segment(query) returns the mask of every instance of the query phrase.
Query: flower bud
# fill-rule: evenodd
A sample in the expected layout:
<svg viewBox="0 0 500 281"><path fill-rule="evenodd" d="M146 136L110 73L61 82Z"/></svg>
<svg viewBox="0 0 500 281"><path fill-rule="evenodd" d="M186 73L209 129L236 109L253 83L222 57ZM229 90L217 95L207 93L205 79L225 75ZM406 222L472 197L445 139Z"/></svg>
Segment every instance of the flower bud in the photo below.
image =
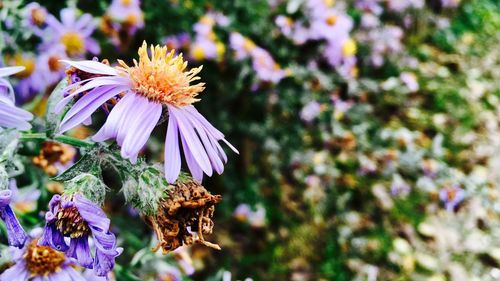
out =
<svg viewBox="0 0 500 281"><path fill-rule="evenodd" d="M88 173L83 173L70 180L65 183L65 188L64 195L70 196L76 193L80 193L90 200L98 205L102 205L104 201L106 193L107 188L100 178Z"/></svg>

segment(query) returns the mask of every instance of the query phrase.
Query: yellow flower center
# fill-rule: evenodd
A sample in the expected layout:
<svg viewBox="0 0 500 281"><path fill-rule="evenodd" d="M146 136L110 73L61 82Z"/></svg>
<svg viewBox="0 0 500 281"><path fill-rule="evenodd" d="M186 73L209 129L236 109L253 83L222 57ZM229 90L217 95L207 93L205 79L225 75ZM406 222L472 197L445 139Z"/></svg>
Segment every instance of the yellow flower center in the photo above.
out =
<svg viewBox="0 0 500 281"><path fill-rule="evenodd" d="M121 0L121 4L124 6L128 6L131 5L132 1L133 0Z"/></svg>
<svg viewBox="0 0 500 281"><path fill-rule="evenodd" d="M68 32L61 36L60 41L65 47L68 54L68 55L72 56L77 55L84 53L85 49L84 39L77 33L75 32Z"/></svg>
<svg viewBox="0 0 500 281"><path fill-rule="evenodd" d="M29 77L34 71L36 66L35 63L34 59L30 58L23 57L21 54L15 54L13 58L13 64L19 66L24 66L25 68L24 70L15 74L15 77L22 79Z"/></svg>
<svg viewBox="0 0 500 281"><path fill-rule="evenodd" d="M337 17L334 15L329 15L326 19L326 21L327 25L331 26L335 25L335 24L337 21Z"/></svg>
<svg viewBox="0 0 500 281"><path fill-rule="evenodd" d="M221 42L220 41L216 43L216 49L217 57L220 58L223 56L226 50L226 49L225 45Z"/></svg>
<svg viewBox="0 0 500 281"><path fill-rule="evenodd" d="M199 100L194 97L204 90L204 83L190 84L191 82L201 79L196 75L201 71L202 67L186 70L188 64L183 59L182 54L175 56L175 50L167 51L167 47L153 46L150 47L151 56L148 55L148 49L145 41L138 51L139 57L139 61L134 60L134 66L130 67L119 59L120 67L117 68L122 74L130 77L133 83L134 89L137 93L147 98L152 101L164 104L179 106L183 106L191 104Z"/></svg>
<svg viewBox="0 0 500 281"><path fill-rule="evenodd" d="M243 45L244 49L248 52L250 52L256 47L255 43L251 40L247 38L244 39L244 43Z"/></svg>
<svg viewBox="0 0 500 281"><path fill-rule="evenodd" d="M335 1L336 0L323 0L323 1L325 5L325 6L330 7L332 7L334 5Z"/></svg>
<svg viewBox="0 0 500 281"><path fill-rule="evenodd" d="M32 276L45 276L51 273L59 271L61 264L65 261L65 257L64 253L55 250L49 247L45 246L41 246L37 245L37 240L30 241L30 243L24 256L28 270L31 272Z"/></svg>
<svg viewBox="0 0 500 281"><path fill-rule="evenodd" d="M201 46L197 45L195 45L192 50L191 56L192 54L193 59L198 60L203 60L205 58L205 54L204 50Z"/></svg>
<svg viewBox="0 0 500 281"><path fill-rule="evenodd" d="M343 45L342 51L344 56L346 56L346 57L355 55L357 51L357 46L355 41L351 39L348 39Z"/></svg>

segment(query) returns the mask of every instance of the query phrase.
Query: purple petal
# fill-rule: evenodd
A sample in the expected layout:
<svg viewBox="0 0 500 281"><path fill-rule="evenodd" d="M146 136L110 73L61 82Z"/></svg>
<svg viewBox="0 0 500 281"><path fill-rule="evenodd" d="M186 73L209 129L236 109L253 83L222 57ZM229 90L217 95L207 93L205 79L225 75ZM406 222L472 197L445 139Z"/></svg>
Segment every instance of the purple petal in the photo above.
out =
<svg viewBox="0 0 500 281"><path fill-rule="evenodd" d="M27 268L27 267L26 263L24 259L20 260L13 266L4 271L0 276L0 281L24 281L29 279L30 273Z"/></svg>
<svg viewBox="0 0 500 281"><path fill-rule="evenodd" d="M132 125L130 123L129 131L125 138L121 151L124 158L130 158L132 163L136 163L137 156L141 148L143 147L150 136L152 131L158 122L162 112L162 108L161 104L148 101L147 98L140 97L137 107L141 108L142 114L137 115Z"/></svg>
<svg viewBox="0 0 500 281"><path fill-rule="evenodd" d="M134 106L134 94L126 94L113 108L110 113L105 123L102 127L92 138L93 141L99 142L116 137L120 128L124 122L123 121L125 120L129 110Z"/></svg>
<svg viewBox="0 0 500 281"><path fill-rule="evenodd" d="M6 77L24 70L26 68L22 66L14 66L12 67L4 67L0 68L0 77Z"/></svg>
<svg viewBox="0 0 500 281"><path fill-rule="evenodd" d="M65 116L61 123L59 132L62 133L71 129L80 124L84 121L91 116L92 113L96 110L104 103L110 99L126 89L125 87L117 87L109 89L106 87L104 92L99 88L93 90L78 100L72 107Z"/></svg>
<svg viewBox="0 0 500 281"><path fill-rule="evenodd" d="M88 268L93 268L93 259L90 253L89 243L88 240L88 235L83 236L78 238L73 238L71 239L69 248L65 254L69 257L75 258L81 266Z"/></svg>
<svg viewBox="0 0 500 281"><path fill-rule="evenodd" d="M79 61L61 60L61 61L74 67L85 72L95 74L109 75L114 76L118 75L118 72L113 68L105 64L96 61L88 60Z"/></svg>
<svg viewBox="0 0 500 281"><path fill-rule="evenodd" d="M176 118L180 131L181 138L185 141L186 146L184 148L184 152L189 151L191 152L194 159L198 164L201 169L209 176L213 175L212 174L212 167L209 160L206 152L202 144L193 127L189 122L184 115L185 113L173 106L169 106L169 111L172 117Z"/></svg>
<svg viewBox="0 0 500 281"><path fill-rule="evenodd" d="M169 118L165 143L164 150L164 164L165 174L166 178L169 183L174 184L179 175L181 168L181 159L179 147L178 131L178 127L175 117Z"/></svg>

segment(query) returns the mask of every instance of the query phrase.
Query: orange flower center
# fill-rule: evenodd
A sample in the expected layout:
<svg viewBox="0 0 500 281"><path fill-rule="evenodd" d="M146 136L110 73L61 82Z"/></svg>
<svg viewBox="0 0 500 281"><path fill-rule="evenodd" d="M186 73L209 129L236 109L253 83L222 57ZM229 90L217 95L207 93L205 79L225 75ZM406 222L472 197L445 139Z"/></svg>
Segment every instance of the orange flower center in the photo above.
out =
<svg viewBox="0 0 500 281"><path fill-rule="evenodd" d="M60 70L62 66L63 65L59 62L60 58L56 56L50 56L48 59L48 64L50 71L55 72Z"/></svg>
<svg viewBox="0 0 500 281"><path fill-rule="evenodd" d="M33 23L34 23L39 26L43 25L45 22L46 13L42 9L38 8L36 8L31 11L31 16Z"/></svg>
<svg viewBox="0 0 500 281"><path fill-rule="evenodd" d="M45 246L41 246L37 245L37 240L30 241L30 243L24 256L28 270L35 276L45 276L51 273L59 271L61 264L65 261L65 257L64 253L55 250L49 247Z"/></svg>
<svg viewBox="0 0 500 281"><path fill-rule="evenodd" d="M186 70L188 64L183 59L182 54L176 56L174 49L167 53L167 47L153 46L150 49L151 54L149 56L146 41L138 50L139 57L139 61L134 60L134 66L130 67L119 59L120 67L117 68L122 74L130 77L133 83L136 92L152 101L168 105L183 106L191 104L199 100L195 98L198 94L204 90L204 83L190 84L191 82L201 79L196 75L201 71L202 67Z"/></svg>

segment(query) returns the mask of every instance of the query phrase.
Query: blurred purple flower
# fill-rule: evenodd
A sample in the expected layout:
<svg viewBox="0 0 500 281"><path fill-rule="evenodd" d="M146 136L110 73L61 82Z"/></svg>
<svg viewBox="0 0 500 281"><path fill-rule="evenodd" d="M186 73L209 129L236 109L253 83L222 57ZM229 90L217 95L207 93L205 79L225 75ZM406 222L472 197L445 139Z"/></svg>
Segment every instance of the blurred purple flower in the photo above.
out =
<svg viewBox="0 0 500 281"><path fill-rule="evenodd" d="M65 252L68 257L75 258L81 266L88 268L93 268L96 276L106 276L113 269L116 257L121 254L122 248L117 248L115 235L109 231L110 221L102 210L97 205L80 194L77 193L70 196L62 195L54 195L49 204L49 211L45 214L46 222L43 235L39 242L40 246L49 246L57 250ZM92 256L89 244L90 236L92 236L95 246L95 250ZM70 242L69 247L66 243L64 237L70 237Z"/></svg>
<svg viewBox="0 0 500 281"><path fill-rule="evenodd" d="M304 106L300 112L300 117L303 121L308 122L308 123L313 121L321 112L321 104L316 101L311 101Z"/></svg>
<svg viewBox="0 0 500 281"><path fill-rule="evenodd" d="M67 8L61 10L60 15L61 21L57 20L54 16L49 14L46 21L48 25L41 37L43 40L41 47L42 50L48 50L60 44L62 44L65 48L67 55L71 57L83 57L87 51L93 54L100 54L100 46L94 39L90 37L96 27L96 23L90 14L84 14L77 18L75 9Z"/></svg>
<svg viewBox="0 0 500 281"><path fill-rule="evenodd" d="M394 196L403 196L403 197L409 194L411 190L410 184L409 186L400 175L396 174L394 175L393 176L393 180L391 186L391 194Z"/></svg>
<svg viewBox="0 0 500 281"><path fill-rule="evenodd" d="M465 191L457 185L453 185L441 189L439 193L439 197L440 199L444 204L447 211L452 212L453 212L456 207L465 199Z"/></svg>

